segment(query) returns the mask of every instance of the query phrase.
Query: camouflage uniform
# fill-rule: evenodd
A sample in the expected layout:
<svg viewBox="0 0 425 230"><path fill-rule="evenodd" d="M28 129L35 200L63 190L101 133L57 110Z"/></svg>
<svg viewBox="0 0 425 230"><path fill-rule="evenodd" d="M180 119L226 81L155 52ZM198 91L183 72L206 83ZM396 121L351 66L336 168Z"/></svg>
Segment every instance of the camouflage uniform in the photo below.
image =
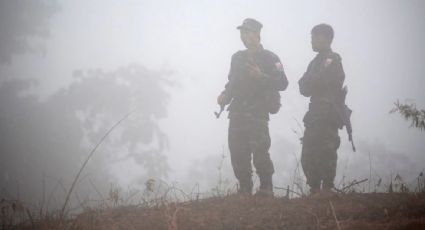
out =
<svg viewBox="0 0 425 230"><path fill-rule="evenodd" d="M222 94L226 96L231 103L229 107L229 121L228 139L234 173L240 184L240 192L251 194L252 190L252 171L251 160L253 154L253 162L260 179L260 189L272 191L272 175L275 171L268 151L271 143L268 126L269 117L269 113L267 105L267 98L270 92L278 92L286 89L288 82L282 66L278 56L271 52L261 47L256 53L251 53L247 50L239 51L232 56L231 67L228 77L228 81ZM259 66L264 76L258 79L254 79L247 76L248 75L246 66L248 62L252 62Z"/></svg>
<svg viewBox="0 0 425 230"><path fill-rule="evenodd" d="M319 53L310 63L306 72L299 81L300 94L310 98L309 110L304 117L305 131L303 141L301 161L304 172L307 179L307 184L311 187L312 191L319 190L322 180L324 189L329 189L334 187L333 182L336 174L337 156L337 150L340 144L340 139L338 135L338 129L342 125L338 115L335 109L335 102L338 100L345 77L340 56L330 50Z"/></svg>

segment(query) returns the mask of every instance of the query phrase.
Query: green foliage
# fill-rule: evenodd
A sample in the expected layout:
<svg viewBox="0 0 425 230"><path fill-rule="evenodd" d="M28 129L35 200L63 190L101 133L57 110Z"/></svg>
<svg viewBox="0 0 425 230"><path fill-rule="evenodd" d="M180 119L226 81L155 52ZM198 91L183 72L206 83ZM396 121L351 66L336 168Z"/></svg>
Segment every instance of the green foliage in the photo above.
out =
<svg viewBox="0 0 425 230"><path fill-rule="evenodd" d="M425 129L425 110L421 109L417 109L415 104L403 104L398 101L394 103L395 107L389 112L392 113L399 112L406 120L410 120L411 122L411 127L415 127L420 129L421 131Z"/></svg>

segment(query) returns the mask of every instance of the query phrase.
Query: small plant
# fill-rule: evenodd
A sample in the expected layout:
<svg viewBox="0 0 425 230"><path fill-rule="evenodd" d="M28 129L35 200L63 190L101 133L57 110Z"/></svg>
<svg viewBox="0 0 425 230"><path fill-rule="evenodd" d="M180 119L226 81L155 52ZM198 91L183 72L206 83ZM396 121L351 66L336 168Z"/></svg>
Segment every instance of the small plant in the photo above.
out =
<svg viewBox="0 0 425 230"><path fill-rule="evenodd" d="M123 200L120 196L120 188L112 185L111 183L111 187L110 187L108 200L111 202L112 202L113 206L118 206L119 202L122 202Z"/></svg>
<svg viewBox="0 0 425 230"><path fill-rule="evenodd" d="M291 188L286 188L286 197L291 198L294 198L295 196L299 196L301 197L306 195L305 192L307 190L305 186L306 182L302 172L300 159L298 159L296 154L297 153L293 152L296 167L295 167L292 178ZM300 142L301 147L302 149L303 135L304 131L303 127L299 121L295 118L293 118L297 124L297 126L298 130L294 128L292 128L293 133L296 135ZM290 193L294 195L291 197L290 194Z"/></svg>
<svg viewBox="0 0 425 230"><path fill-rule="evenodd" d="M214 195L218 197L223 197L232 193L232 189L231 189L228 187L229 183L229 181L223 178L223 168L226 156L224 150L224 146L223 148L220 161L220 162L217 168L218 172L218 181L216 186L211 189L211 190L213 194Z"/></svg>
<svg viewBox="0 0 425 230"><path fill-rule="evenodd" d="M3 230L4 229L8 229L14 226L19 223L23 223L28 220L30 221L33 226L34 222L31 214L29 210L26 206L25 204L18 200L7 200L3 198L3 199L0 200L0 222Z"/></svg>
<svg viewBox="0 0 425 230"><path fill-rule="evenodd" d="M398 101L394 103L395 107L389 112L392 113L398 112L407 120L411 120L411 127L415 127L420 129L421 131L425 130L425 110L421 109L417 109L415 104L414 103L408 104L402 104Z"/></svg>
<svg viewBox="0 0 425 230"><path fill-rule="evenodd" d="M417 186L416 191L419 193L425 193L425 180L423 171L421 172L420 173L417 178Z"/></svg>
<svg viewBox="0 0 425 230"><path fill-rule="evenodd" d="M394 183L393 185L395 190L399 192L405 193L409 192L409 190L406 184L402 178L398 173L394 179Z"/></svg>

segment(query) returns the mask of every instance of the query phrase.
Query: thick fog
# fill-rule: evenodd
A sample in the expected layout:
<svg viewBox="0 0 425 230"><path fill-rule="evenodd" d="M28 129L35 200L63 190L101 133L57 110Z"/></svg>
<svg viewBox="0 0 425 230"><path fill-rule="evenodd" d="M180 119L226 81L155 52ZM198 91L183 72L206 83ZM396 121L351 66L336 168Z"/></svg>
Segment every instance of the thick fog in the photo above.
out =
<svg viewBox="0 0 425 230"><path fill-rule="evenodd" d="M190 190L197 183L202 191L208 192L219 184L231 188L235 182L231 167L227 141L227 113L217 120L212 112L219 110L216 99L226 83L232 53L244 49L237 27L247 17L255 18L263 24L261 36L263 46L277 54L281 59L289 81L289 88L281 93L283 106L278 114L271 116L270 127L272 146L270 152L275 165L274 184L279 187L291 186L301 151L300 139L303 131L302 119L308 107L308 99L300 95L297 83L315 54L311 49L310 30L315 24L326 23L332 25L335 31L333 50L341 55L346 77L345 83L349 89L347 103L353 110L352 120L354 138L358 151L353 153L345 130L340 130L342 144L338 152L337 186L344 180L371 178L374 184L380 177L387 185L398 173L408 185L414 183L417 175L425 169L425 133L413 127L398 114L388 114L396 101L414 103L420 108L425 108L425 2L420 0L344 1L334 0L312 1L118 1L111 0L69 1L1 1L0 44L0 69L1 195L12 198L19 196L35 201L49 196L44 194L56 193L59 201L89 153L107 131L130 111L135 111L118 126L96 151L84 170L79 187L84 194L98 195L96 189L106 191L112 186L143 189L146 181L150 178Z"/></svg>

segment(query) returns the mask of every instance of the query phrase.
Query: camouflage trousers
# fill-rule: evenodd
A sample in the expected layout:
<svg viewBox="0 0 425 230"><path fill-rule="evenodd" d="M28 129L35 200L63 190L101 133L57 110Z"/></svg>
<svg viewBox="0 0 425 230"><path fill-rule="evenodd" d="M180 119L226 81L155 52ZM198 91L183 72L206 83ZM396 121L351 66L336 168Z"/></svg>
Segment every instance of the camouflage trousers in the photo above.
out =
<svg viewBox="0 0 425 230"><path fill-rule="evenodd" d="M265 189L272 190L272 175L274 172L273 164L270 157L269 150L271 143L268 126L268 121L239 118L231 118L229 124L228 140L231 157L231 162L233 167L234 173L240 184L240 190L251 193L252 189L252 170L251 161L253 158L253 163L256 169L256 171L260 179L260 189Z"/></svg>
<svg viewBox="0 0 425 230"><path fill-rule="evenodd" d="M312 190L319 190L322 182L323 182L323 189L329 189L334 187L334 179L336 174L337 158L337 150L340 144L340 139L338 135L338 128L334 125L330 125L324 122L316 122L306 126L303 139L302 149L301 162L308 184Z"/></svg>

